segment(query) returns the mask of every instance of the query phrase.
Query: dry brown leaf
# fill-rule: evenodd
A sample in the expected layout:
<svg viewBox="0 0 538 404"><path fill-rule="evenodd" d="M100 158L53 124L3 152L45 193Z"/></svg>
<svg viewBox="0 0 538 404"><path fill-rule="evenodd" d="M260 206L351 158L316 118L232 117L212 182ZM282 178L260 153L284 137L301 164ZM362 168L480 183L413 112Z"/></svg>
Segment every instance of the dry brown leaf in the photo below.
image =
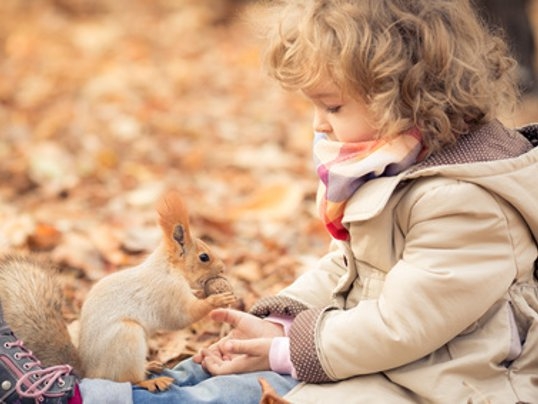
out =
<svg viewBox="0 0 538 404"><path fill-rule="evenodd" d="M268 381L263 378L259 378L258 380L260 384L262 391L262 396L259 404L291 404L290 402L284 399L276 393L274 389L269 383Z"/></svg>
<svg viewBox="0 0 538 404"><path fill-rule="evenodd" d="M82 270L86 277L92 281L96 281L100 279L108 273L107 266L99 252L92 243L89 238L71 231L70 233L64 234L63 241L56 249L51 252L51 256L54 261L60 263L61 265Z"/></svg>
<svg viewBox="0 0 538 404"><path fill-rule="evenodd" d="M282 219L288 219L296 215L303 198L303 190L301 186L290 182L280 183L264 186L258 190L246 200L242 203L233 207L228 211L227 216L233 220L246 219L251 219L268 221Z"/></svg>
<svg viewBox="0 0 538 404"><path fill-rule="evenodd" d="M30 249L44 251L53 249L61 240L62 235L60 231L55 227L49 224L45 223L37 223L34 229L33 233L28 236L28 244Z"/></svg>

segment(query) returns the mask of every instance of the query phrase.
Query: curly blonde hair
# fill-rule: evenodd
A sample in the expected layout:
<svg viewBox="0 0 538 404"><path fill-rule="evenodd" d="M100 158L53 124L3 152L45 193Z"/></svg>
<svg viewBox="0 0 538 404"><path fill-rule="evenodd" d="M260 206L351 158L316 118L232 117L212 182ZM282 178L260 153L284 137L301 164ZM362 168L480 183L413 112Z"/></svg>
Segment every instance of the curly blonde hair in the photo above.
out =
<svg viewBox="0 0 538 404"><path fill-rule="evenodd" d="M306 90L329 78L345 93L364 102L372 116L372 123L385 136L392 136L414 127L420 128L430 152L455 142L458 136L477 126L496 118L500 112L513 107L518 96L514 72L515 62L508 54L507 46L502 38L489 31L477 16L469 0L272 0L265 4L263 15L258 14L257 25L265 28L266 49L264 60L267 71L287 89Z"/></svg>

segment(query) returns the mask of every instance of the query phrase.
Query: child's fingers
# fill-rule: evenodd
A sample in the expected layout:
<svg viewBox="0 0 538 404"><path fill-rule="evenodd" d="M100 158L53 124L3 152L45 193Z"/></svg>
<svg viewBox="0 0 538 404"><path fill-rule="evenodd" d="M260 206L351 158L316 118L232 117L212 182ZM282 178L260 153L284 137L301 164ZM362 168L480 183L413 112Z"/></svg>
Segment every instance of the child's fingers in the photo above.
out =
<svg viewBox="0 0 538 404"><path fill-rule="evenodd" d="M216 309L211 311L210 316L212 320L229 324L234 327L237 327L240 321L251 317L251 315L237 310L227 309Z"/></svg>
<svg viewBox="0 0 538 404"><path fill-rule="evenodd" d="M213 357L218 357L224 360L229 359L226 353L222 352L222 347L226 338L226 337L221 340L213 344L208 347L202 349L192 356L192 359L195 363L202 364L206 357L212 356Z"/></svg>
<svg viewBox="0 0 538 404"><path fill-rule="evenodd" d="M268 370L269 368L265 362L257 357L251 357L244 355L234 357L230 360L222 360L216 357L208 357L204 359L202 365L207 371L213 375L219 375L250 372L262 370Z"/></svg>
<svg viewBox="0 0 538 404"><path fill-rule="evenodd" d="M225 353L234 354L244 354L250 356L262 356L267 355L267 344L265 343L265 339L251 339L249 340L229 340L224 343L222 348Z"/></svg>
<svg viewBox="0 0 538 404"><path fill-rule="evenodd" d="M201 364L203 359L203 355L201 351L192 356L192 359L195 363L200 364Z"/></svg>

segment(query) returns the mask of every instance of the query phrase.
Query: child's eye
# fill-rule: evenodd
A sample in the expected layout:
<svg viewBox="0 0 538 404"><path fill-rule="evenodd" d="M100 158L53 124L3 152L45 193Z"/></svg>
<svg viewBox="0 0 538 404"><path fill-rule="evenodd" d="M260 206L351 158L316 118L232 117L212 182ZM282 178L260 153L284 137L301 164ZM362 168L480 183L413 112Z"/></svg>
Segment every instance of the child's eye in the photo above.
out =
<svg viewBox="0 0 538 404"><path fill-rule="evenodd" d="M326 109L328 113L336 113L340 110L341 106L329 106L331 107L327 107Z"/></svg>

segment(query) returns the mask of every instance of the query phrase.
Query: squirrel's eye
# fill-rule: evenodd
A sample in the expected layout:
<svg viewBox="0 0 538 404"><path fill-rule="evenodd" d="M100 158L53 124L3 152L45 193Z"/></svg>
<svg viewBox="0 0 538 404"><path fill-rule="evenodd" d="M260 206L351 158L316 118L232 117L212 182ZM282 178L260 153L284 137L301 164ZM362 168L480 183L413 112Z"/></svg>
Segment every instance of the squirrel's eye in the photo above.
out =
<svg viewBox="0 0 538 404"><path fill-rule="evenodd" d="M199 260L202 262L208 262L210 259L209 255L206 253L201 253L199 256Z"/></svg>

